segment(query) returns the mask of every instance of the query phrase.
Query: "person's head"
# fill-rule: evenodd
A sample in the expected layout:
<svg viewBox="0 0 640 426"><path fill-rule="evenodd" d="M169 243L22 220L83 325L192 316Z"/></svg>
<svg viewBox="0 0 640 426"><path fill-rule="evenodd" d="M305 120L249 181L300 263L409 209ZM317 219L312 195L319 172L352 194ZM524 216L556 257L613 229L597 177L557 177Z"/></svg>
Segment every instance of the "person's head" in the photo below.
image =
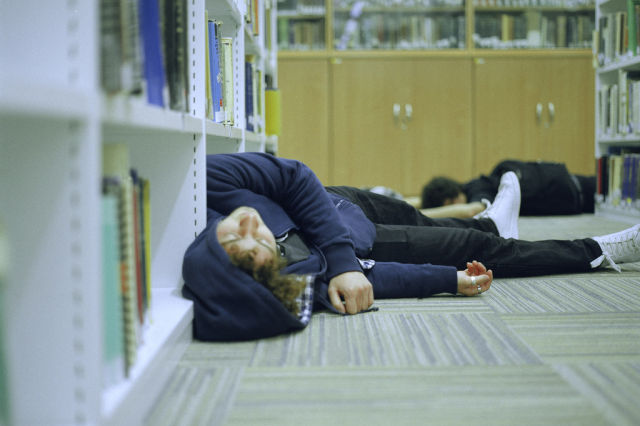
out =
<svg viewBox="0 0 640 426"><path fill-rule="evenodd" d="M466 194L464 194L462 184L448 177L439 176L434 178L423 187L421 198L421 208L431 208L455 204L463 204L467 202Z"/></svg>
<svg viewBox="0 0 640 426"><path fill-rule="evenodd" d="M274 235L266 225L257 211L250 207L239 207L219 222L216 228L216 234L219 242L229 256L233 264L250 274L253 279L266 287L282 302L286 309L294 314L298 313L299 307L296 300L306 285L306 280L297 275L285 275L281 274L282 269L286 266L286 262L278 251Z"/></svg>

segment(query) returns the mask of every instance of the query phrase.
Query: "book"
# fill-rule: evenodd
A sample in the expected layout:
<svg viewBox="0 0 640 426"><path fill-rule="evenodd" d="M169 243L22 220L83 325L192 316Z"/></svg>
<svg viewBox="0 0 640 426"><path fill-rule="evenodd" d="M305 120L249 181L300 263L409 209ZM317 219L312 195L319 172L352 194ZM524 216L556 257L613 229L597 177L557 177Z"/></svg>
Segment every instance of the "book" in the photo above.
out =
<svg viewBox="0 0 640 426"><path fill-rule="evenodd" d="M281 92L277 89L271 88L267 88L265 92L265 119L266 123L265 128L266 135L280 135L281 127Z"/></svg>
<svg viewBox="0 0 640 426"><path fill-rule="evenodd" d="M169 92L169 105L171 109L178 111L189 111L188 100L189 77L188 66L188 61L186 15L186 2L182 0L164 0L163 20L163 36L165 52L164 58Z"/></svg>
<svg viewBox="0 0 640 426"><path fill-rule="evenodd" d="M205 62L206 60L205 69L205 73L206 109L206 115L208 119L212 120L214 119L213 108L212 85L211 79L210 50L210 44L208 27L209 23L208 12L209 11L205 10Z"/></svg>
<svg viewBox="0 0 640 426"><path fill-rule="evenodd" d="M102 221L102 262L103 342L103 385L106 387L114 385L122 381L126 373L125 369L124 332L120 268L120 257L119 213L118 208L120 197L120 182L118 178L112 177L103 178L101 205Z"/></svg>
<svg viewBox="0 0 640 426"><path fill-rule="evenodd" d="M208 38L208 46L209 64L211 87L212 107L213 121L220 123L224 122L224 110L222 104L222 77L220 67L220 48L218 31L219 33L219 24L214 20L210 19L207 24Z"/></svg>
<svg viewBox="0 0 640 426"><path fill-rule="evenodd" d="M221 40L222 55L223 71L223 101L225 118L224 119L224 124L230 125L234 125L234 116L235 112L234 93L233 56L233 39L228 37L222 37Z"/></svg>
<svg viewBox="0 0 640 426"><path fill-rule="evenodd" d="M138 301L134 235L133 188L132 180L130 174L128 145L121 143L104 143L103 148L103 176L117 178L120 182L120 196L118 209L119 219L120 274L123 300L123 313L125 352L125 370L127 377L137 358L137 349L141 339L141 329L138 319Z"/></svg>
<svg viewBox="0 0 640 426"><path fill-rule="evenodd" d="M145 85L148 104L164 107L167 96L166 91L166 83L160 26L159 9L157 0L140 0L140 30L142 42Z"/></svg>
<svg viewBox="0 0 640 426"><path fill-rule="evenodd" d="M142 57L140 42L138 0L101 0L100 5L100 60L101 86L107 94L123 93L130 94L140 94L142 90Z"/></svg>
<svg viewBox="0 0 640 426"><path fill-rule="evenodd" d="M5 317L7 310L5 306L5 294L7 286L9 263L9 244L6 229L2 221L0 221L0 425L10 425L12 416L9 398L10 397L7 358L7 350L8 344L6 338L6 328L7 320Z"/></svg>
<svg viewBox="0 0 640 426"><path fill-rule="evenodd" d="M142 209L143 207L142 217L144 253L144 266L146 290L147 295L146 300L147 319L150 322L151 309L150 308L152 300L151 297L151 281L152 277L151 272L151 209L150 186L150 181L145 178L141 178L142 190Z"/></svg>
<svg viewBox="0 0 640 426"><path fill-rule="evenodd" d="M248 131L254 131L254 99L253 76L253 59L251 55L247 55L245 58L245 123L245 129Z"/></svg>

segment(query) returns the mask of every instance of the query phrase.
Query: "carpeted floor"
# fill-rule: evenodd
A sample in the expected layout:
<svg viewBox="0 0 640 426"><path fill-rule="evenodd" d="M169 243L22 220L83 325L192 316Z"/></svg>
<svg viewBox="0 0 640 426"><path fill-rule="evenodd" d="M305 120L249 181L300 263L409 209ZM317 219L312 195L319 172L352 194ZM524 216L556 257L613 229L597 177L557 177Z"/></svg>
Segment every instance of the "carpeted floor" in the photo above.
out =
<svg viewBox="0 0 640 426"><path fill-rule="evenodd" d="M377 301L379 312L346 317L317 313L306 330L296 334L252 342L216 344L193 341L147 419L148 425L438 425L458 424L473 425L640 425L640 263L625 266L621 274L609 269L587 274L495 280L490 291L479 297L446 297ZM522 239L566 238L599 235L623 229L630 225L588 215L566 217L520 218L520 235Z"/></svg>

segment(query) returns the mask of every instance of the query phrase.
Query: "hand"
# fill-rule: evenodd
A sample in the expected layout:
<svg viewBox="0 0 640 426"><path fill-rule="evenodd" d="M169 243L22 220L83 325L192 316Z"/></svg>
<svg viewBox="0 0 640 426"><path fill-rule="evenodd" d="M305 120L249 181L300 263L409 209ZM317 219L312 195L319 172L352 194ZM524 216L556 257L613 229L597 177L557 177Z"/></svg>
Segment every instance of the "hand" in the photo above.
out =
<svg viewBox="0 0 640 426"><path fill-rule="evenodd" d="M457 290L459 294L462 294L466 296L475 296L489 290L493 278L493 274L492 270L487 270L483 264L474 260L473 262L467 262L467 269L457 272L458 284ZM474 284L472 281L472 277L477 277Z"/></svg>
<svg viewBox="0 0 640 426"><path fill-rule="evenodd" d="M372 285L363 273L354 271L340 274L331 279L329 284L328 293L330 300L335 309L342 313L355 314L369 308L374 303L373 289ZM341 298L345 298L343 303Z"/></svg>

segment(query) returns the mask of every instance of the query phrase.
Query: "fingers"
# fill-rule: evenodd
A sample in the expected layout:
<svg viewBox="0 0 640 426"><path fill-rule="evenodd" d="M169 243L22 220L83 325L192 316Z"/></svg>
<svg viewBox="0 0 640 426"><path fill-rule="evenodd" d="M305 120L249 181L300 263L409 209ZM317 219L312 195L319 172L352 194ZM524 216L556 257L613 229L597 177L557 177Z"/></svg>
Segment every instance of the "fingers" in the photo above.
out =
<svg viewBox="0 0 640 426"><path fill-rule="evenodd" d="M373 287L363 274L358 272L347 272L334 277L330 282L328 292L331 303L339 312L344 313L355 314L369 308L374 303Z"/></svg>
<svg viewBox="0 0 640 426"><path fill-rule="evenodd" d="M335 309L344 314L345 312L345 306L344 306L340 296L336 288L330 286L328 290L329 297L332 305Z"/></svg>
<svg viewBox="0 0 640 426"><path fill-rule="evenodd" d="M487 270L483 265L470 262L467 269L463 272L460 272L458 276L458 293L468 296L476 296L489 290L493 279L493 274L492 270ZM481 273L477 273L480 271L484 271Z"/></svg>

